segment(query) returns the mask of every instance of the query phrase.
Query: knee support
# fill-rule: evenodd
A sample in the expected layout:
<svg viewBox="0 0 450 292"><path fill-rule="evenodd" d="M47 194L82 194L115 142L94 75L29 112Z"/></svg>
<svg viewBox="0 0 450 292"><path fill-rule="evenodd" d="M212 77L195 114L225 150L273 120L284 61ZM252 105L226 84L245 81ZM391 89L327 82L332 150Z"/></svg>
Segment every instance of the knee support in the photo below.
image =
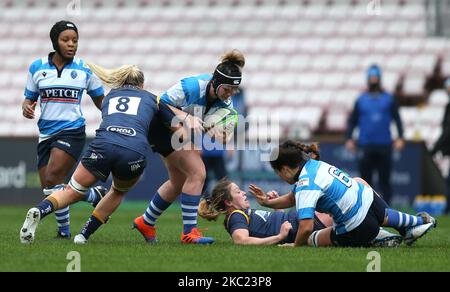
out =
<svg viewBox="0 0 450 292"><path fill-rule="evenodd" d="M122 193L126 193L133 187L128 187L120 188L115 185L114 180L112 183L112 188L117 191Z"/></svg>
<svg viewBox="0 0 450 292"><path fill-rule="evenodd" d="M312 247L318 247L318 241L317 243L319 233L322 231L320 230L316 231L315 231L309 236L308 241L308 245Z"/></svg>
<svg viewBox="0 0 450 292"><path fill-rule="evenodd" d="M72 177L68 185L75 191L81 195L85 196L89 188L87 187L85 187L80 184Z"/></svg>

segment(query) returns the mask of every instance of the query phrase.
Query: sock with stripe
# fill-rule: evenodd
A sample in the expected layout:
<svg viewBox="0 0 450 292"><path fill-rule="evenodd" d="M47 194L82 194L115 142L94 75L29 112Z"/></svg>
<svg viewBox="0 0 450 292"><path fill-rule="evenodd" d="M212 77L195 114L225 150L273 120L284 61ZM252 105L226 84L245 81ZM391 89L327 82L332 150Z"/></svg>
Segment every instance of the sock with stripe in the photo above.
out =
<svg viewBox="0 0 450 292"><path fill-rule="evenodd" d="M54 211L55 216L56 218L58 229L61 234L68 235L70 236L70 208L68 205L67 207ZM50 195L54 192L59 190L63 190L65 189L65 185L63 184L59 184L61 185L56 185L52 187L44 189L44 195Z"/></svg>
<svg viewBox="0 0 450 292"><path fill-rule="evenodd" d="M156 193L152 199L146 211L143 215L144 217L144 222L146 225L153 226L155 225L157 220L161 215L171 204L171 203L166 201L162 198L158 192L156 192Z"/></svg>
<svg viewBox="0 0 450 292"><path fill-rule="evenodd" d="M187 234L191 232L193 228L197 227L197 219L198 209L201 197L202 196L198 195L197 196L184 193L182 193L181 196L181 202L183 222L183 234Z"/></svg>
<svg viewBox="0 0 450 292"><path fill-rule="evenodd" d="M67 207L54 211L55 215L59 232L63 234L68 235L70 234L70 208L68 205Z"/></svg>
<svg viewBox="0 0 450 292"><path fill-rule="evenodd" d="M83 200L89 203L90 203L95 206L96 205L97 205L102 198L99 193L94 189L96 188L89 188L89 189L85 195L84 199Z"/></svg>
<svg viewBox="0 0 450 292"><path fill-rule="evenodd" d="M420 225L424 224L423 218L418 216L411 215L397 211L397 210L390 209L386 209L387 222L386 227L391 227L398 230L401 234L404 233L405 229L406 228Z"/></svg>

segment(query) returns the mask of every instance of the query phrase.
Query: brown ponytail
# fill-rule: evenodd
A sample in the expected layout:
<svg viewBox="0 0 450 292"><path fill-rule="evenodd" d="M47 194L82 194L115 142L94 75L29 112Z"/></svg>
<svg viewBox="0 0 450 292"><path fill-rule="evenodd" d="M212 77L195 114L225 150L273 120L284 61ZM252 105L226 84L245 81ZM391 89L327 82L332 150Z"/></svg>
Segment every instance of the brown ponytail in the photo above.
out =
<svg viewBox="0 0 450 292"><path fill-rule="evenodd" d="M222 178L216 185L213 189L212 193L210 198L202 199L199 206L198 213L201 217L209 221L216 220L222 214L227 214L227 207L225 204L225 200L232 200L230 189L232 182L226 178Z"/></svg>

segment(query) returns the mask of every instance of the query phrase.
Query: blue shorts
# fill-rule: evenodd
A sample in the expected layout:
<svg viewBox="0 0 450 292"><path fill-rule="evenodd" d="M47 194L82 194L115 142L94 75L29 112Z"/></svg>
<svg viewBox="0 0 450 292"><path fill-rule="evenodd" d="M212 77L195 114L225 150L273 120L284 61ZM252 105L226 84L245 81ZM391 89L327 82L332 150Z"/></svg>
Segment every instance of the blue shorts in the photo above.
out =
<svg viewBox="0 0 450 292"><path fill-rule="evenodd" d="M39 169L47 165L50 157L51 149L56 148L60 149L71 155L77 162L85 146L86 137L85 130L84 126L77 129L63 131L50 138L43 141L39 143L37 147L38 161L38 169Z"/></svg>
<svg viewBox="0 0 450 292"><path fill-rule="evenodd" d="M115 177L121 180L130 180L141 176L146 166L146 158L144 155L124 147L118 145L107 143L100 143L95 140L89 144L88 149L83 156L81 160L82 165L101 181L106 181L110 173Z"/></svg>
<svg viewBox="0 0 450 292"><path fill-rule="evenodd" d="M374 193L374 198L366 217L360 225L354 229L346 233L342 234L336 234L334 229L331 234L331 239L332 243L336 246L347 247L369 247L373 239L375 239L378 234L384 220L386 208L389 208L386 202L380 197Z"/></svg>

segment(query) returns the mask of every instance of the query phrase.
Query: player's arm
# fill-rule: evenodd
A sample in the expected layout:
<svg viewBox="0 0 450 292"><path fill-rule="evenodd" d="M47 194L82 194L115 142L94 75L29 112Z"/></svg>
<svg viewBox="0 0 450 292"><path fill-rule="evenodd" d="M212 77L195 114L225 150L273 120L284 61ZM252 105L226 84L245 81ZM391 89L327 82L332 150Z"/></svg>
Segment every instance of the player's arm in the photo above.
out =
<svg viewBox="0 0 450 292"><path fill-rule="evenodd" d="M167 105L174 113L177 118L181 123L186 124L189 128L193 129L197 132L201 132L204 130L203 127L203 121L198 117L193 116L188 113L185 112L180 109L169 104L167 104Z"/></svg>
<svg viewBox="0 0 450 292"><path fill-rule="evenodd" d="M312 219L301 219L303 220L299 220L299 227L295 240L294 246L303 246L308 245L308 239L312 233L313 232L314 224L314 220Z"/></svg>
<svg viewBox="0 0 450 292"><path fill-rule="evenodd" d="M35 113L36 101L31 100L27 98L25 99L24 100L22 105L23 115L24 117L30 119L34 119L35 115Z"/></svg>
<svg viewBox="0 0 450 292"><path fill-rule="evenodd" d="M232 239L235 244L244 245L273 245L278 243L285 239L288 235L290 229L292 229L292 225L287 221L282 224L282 226L279 234L272 236L264 238L260 238L254 237L249 236L249 232L248 229L236 229L232 234Z"/></svg>
<svg viewBox="0 0 450 292"><path fill-rule="evenodd" d="M23 114L24 117L30 119L34 119L35 115L35 111L36 103L39 97L39 91L38 87L33 78L33 74L38 69L34 66L34 62L30 67L28 74L27 80L27 84L24 93L25 99L22 104L22 108Z"/></svg>
<svg viewBox="0 0 450 292"><path fill-rule="evenodd" d="M255 197L260 205L271 208L276 209L284 209L292 207L295 205L295 197L293 192L291 192L283 196L282 196L275 198L270 199L270 197L266 194L265 194L263 190L255 185L251 184L249 188L250 193Z"/></svg>
<svg viewBox="0 0 450 292"><path fill-rule="evenodd" d="M97 97L91 97L91 98L93 101L96 107L100 110L101 110L102 103L105 96L103 95L101 95Z"/></svg>

